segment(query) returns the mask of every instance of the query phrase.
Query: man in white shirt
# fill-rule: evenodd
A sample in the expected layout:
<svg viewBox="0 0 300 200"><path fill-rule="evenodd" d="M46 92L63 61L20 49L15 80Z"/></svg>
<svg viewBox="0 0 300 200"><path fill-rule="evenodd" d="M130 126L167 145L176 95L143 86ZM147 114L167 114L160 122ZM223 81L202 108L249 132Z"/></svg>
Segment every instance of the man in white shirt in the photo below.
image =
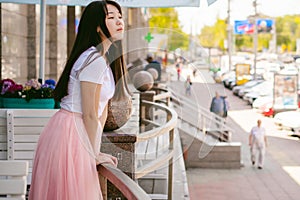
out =
<svg viewBox="0 0 300 200"><path fill-rule="evenodd" d="M267 139L265 134L265 130L262 126L261 128L261 120L258 120L257 122L257 126L254 126L251 130L249 137L249 144L251 153L251 157L252 165L255 165L257 152L258 152L258 169L262 169L263 168L265 153L265 149L267 145Z"/></svg>

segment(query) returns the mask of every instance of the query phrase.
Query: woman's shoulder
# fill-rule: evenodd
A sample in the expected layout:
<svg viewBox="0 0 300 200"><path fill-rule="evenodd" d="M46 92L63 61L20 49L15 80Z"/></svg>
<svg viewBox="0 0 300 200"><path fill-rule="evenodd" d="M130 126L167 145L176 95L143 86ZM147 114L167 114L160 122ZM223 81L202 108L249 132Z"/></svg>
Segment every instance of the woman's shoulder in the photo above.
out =
<svg viewBox="0 0 300 200"><path fill-rule="evenodd" d="M88 67L86 66L91 65L97 66L101 68L106 67L106 62L104 58L99 52L96 48L97 47L90 47L90 48L86 50L81 54L77 60L74 65L74 70L77 71L84 67Z"/></svg>

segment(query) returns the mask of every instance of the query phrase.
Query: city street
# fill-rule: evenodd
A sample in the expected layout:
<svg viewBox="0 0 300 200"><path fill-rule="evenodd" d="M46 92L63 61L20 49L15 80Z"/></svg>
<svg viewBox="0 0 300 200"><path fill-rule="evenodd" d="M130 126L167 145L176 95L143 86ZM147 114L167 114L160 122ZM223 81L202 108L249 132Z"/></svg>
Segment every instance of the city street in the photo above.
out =
<svg viewBox="0 0 300 200"><path fill-rule="evenodd" d="M262 115L248 105L241 99L233 95L231 91L226 89L220 84L206 84L202 81L197 81L199 77L195 76L192 88L192 94L191 98L195 99L201 106L209 108L211 99L217 90L221 95L227 95L230 106L229 116L227 119L229 124L235 131L232 137L232 141L237 141L242 143L242 149L241 158L243 166L239 169L227 170L229 169L209 169L191 168L187 169L187 177L189 186L190 198L192 200L204 199L205 200L238 200L242 199L257 200L295 200L300 198L300 159L299 155L300 149L300 142L298 138L290 136L291 132L286 130L278 130L275 126L272 118L263 117ZM249 132L259 118L262 120L262 125L266 130L268 138L268 144L264 168L260 170L253 166L250 161L250 155L248 143ZM184 76L181 81L172 79L170 86L184 96L184 85L183 87Z"/></svg>

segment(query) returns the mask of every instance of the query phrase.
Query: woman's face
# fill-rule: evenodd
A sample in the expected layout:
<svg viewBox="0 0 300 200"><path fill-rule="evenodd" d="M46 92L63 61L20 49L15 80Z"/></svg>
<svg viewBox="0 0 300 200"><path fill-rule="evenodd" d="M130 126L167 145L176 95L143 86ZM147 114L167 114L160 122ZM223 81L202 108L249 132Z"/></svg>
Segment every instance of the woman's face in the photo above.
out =
<svg viewBox="0 0 300 200"><path fill-rule="evenodd" d="M111 36L114 41L120 40L123 39L124 31L124 21L121 14L115 6L108 4L107 5L108 14L106 17L106 25Z"/></svg>

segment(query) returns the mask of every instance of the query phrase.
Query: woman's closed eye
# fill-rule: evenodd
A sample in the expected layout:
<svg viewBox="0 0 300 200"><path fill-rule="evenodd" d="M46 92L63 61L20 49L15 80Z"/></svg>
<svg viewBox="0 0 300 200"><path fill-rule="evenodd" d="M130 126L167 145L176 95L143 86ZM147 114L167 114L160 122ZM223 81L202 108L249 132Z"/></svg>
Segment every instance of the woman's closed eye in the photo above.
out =
<svg viewBox="0 0 300 200"><path fill-rule="evenodd" d="M116 16L109 16L108 19L114 19L115 17ZM123 18L120 14L120 16L117 16L116 18L120 19L124 19Z"/></svg>

